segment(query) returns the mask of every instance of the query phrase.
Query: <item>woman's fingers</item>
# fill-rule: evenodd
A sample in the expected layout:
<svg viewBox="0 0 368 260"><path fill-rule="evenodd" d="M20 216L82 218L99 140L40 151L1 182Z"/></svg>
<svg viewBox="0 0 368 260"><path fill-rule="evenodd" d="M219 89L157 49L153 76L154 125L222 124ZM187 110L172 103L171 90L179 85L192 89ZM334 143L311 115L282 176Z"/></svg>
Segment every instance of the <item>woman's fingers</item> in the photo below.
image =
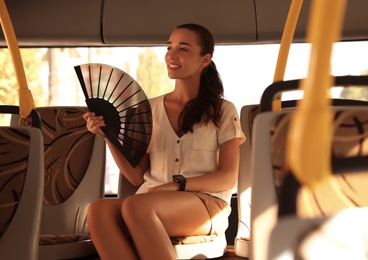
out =
<svg viewBox="0 0 368 260"><path fill-rule="evenodd" d="M95 113L89 111L84 114L83 115L84 120L86 120L86 122L88 118L92 116L95 116Z"/></svg>
<svg viewBox="0 0 368 260"><path fill-rule="evenodd" d="M102 116L94 116L96 115L92 112L86 112L83 116L83 117L86 121L86 128L91 132L102 137L106 137L100 128L106 126Z"/></svg>
<svg viewBox="0 0 368 260"><path fill-rule="evenodd" d="M104 122L105 121L99 120L88 120L87 124L87 128L90 130L98 128L105 125Z"/></svg>

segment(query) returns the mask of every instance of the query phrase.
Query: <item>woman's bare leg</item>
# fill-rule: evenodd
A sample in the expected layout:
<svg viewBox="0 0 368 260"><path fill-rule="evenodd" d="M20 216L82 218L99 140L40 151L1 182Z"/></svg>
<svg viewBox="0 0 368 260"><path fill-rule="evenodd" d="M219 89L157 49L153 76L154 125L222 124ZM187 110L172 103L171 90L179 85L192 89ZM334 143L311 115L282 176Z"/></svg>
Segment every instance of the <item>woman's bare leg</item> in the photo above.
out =
<svg viewBox="0 0 368 260"><path fill-rule="evenodd" d="M166 191L159 192L154 192L132 196L126 199L123 204L122 211L123 218L131 234L139 254L140 259L144 260L149 259L171 260L176 259L176 255L170 240L170 236L206 235L211 231L211 222L206 208L202 201L195 195L188 192Z"/></svg>
<svg viewBox="0 0 368 260"><path fill-rule="evenodd" d="M88 210L87 219L88 228L89 228L93 242L101 259L106 260L114 260L119 259L136 260L137 256L127 238L128 232L121 215L121 207L123 200L119 199L101 199L91 203Z"/></svg>

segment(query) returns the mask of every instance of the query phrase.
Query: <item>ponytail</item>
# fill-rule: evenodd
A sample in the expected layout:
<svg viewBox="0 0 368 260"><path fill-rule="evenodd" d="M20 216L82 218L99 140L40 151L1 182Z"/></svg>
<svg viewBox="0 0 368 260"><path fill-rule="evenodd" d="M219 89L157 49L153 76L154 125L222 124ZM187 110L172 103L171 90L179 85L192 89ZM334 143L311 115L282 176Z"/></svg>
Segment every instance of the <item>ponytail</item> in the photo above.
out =
<svg viewBox="0 0 368 260"><path fill-rule="evenodd" d="M184 133L189 132L187 131L193 132L193 128L194 124L202 122L206 124L212 121L215 125L215 126L219 127L221 117L222 113L221 108L221 104L224 91L222 81L217 70L215 63L212 61L202 72L200 80L200 86L199 90L198 97L188 102L181 113L179 117L179 122L181 126L181 131Z"/></svg>

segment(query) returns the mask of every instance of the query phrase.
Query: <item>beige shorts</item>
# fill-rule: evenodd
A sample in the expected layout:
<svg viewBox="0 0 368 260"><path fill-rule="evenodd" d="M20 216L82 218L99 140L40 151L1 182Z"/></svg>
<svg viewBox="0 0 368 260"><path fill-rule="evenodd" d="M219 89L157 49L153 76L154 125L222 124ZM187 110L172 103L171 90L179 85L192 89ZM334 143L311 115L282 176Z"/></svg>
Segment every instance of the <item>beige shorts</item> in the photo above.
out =
<svg viewBox="0 0 368 260"><path fill-rule="evenodd" d="M228 203L221 199L210 195L208 194L197 192L193 192L193 194L199 197L202 201L206 207L210 217L211 221L211 229L210 234L217 235L221 235L225 232L228 227L229 223L229 219L228 218L230 214L231 210L231 209Z"/></svg>

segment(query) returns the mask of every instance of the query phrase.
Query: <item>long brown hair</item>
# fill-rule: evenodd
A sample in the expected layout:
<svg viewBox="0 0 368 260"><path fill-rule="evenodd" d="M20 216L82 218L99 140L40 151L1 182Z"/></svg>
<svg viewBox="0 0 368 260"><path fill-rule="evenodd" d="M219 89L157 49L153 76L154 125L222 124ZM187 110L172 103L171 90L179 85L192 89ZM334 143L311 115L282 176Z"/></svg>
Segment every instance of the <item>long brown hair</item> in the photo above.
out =
<svg viewBox="0 0 368 260"><path fill-rule="evenodd" d="M187 133L188 131L193 132L193 128L194 124L202 122L206 124L211 121L218 127L219 127L221 116L222 114L221 105L224 92L223 85L215 64L212 60L209 65L203 69L200 80L200 84L198 96L194 99L188 102L179 116L179 124L183 133ZM198 35L201 52L200 54L203 56L209 53L213 56L215 41L213 36L207 28L197 24L190 23L177 26L176 29L183 28L193 31Z"/></svg>

